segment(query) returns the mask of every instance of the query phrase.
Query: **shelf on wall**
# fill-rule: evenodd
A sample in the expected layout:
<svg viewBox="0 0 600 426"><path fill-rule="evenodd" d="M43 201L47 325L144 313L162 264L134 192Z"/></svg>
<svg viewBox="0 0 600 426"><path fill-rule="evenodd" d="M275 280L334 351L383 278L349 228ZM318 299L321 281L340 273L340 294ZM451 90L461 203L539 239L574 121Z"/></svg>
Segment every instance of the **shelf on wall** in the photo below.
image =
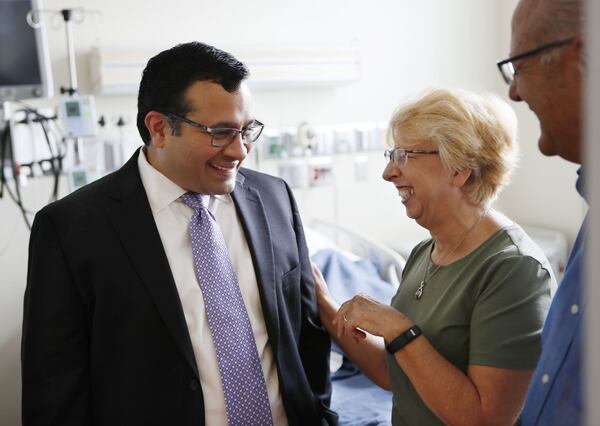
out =
<svg viewBox="0 0 600 426"><path fill-rule="evenodd" d="M250 77L247 83L253 88L277 88L281 89L298 87L319 86L334 86L357 81L360 77L360 60L358 43L354 41L341 43L303 44L239 45L222 48L231 53L247 65L250 70ZM149 49L94 47L89 55L92 84L96 95L129 95L137 93L142 72L149 58L159 52Z"/></svg>

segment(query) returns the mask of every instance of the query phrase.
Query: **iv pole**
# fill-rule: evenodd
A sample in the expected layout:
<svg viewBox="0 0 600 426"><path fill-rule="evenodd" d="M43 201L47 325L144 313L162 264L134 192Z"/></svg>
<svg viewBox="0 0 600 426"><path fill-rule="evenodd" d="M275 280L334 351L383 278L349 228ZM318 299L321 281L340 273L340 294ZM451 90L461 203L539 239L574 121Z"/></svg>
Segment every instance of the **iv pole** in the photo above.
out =
<svg viewBox="0 0 600 426"><path fill-rule="evenodd" d="M61 94L67 94L72 97L77 91L77 79L73 36L72 25L72 13L73 9L62 9L60 12L64 20L67 44L67 52L69 68L70 86L66 88L61 86L60 90ZM77 136L74 140L74 163L76 166L81 164L82 159L81 138Z"/></svg>
<svg viewBox="0 0 600 426"><path fill-rule="evenodd" d="M72 21L71 19L72 15L72 9L61 9L61 14L65 23L67 46L68 61L69 65L70 84L70 88L66 88L61 87L61 93L68 93L72 95L77 92L77 79L75 59L74 42L73 43Z"/></svg>

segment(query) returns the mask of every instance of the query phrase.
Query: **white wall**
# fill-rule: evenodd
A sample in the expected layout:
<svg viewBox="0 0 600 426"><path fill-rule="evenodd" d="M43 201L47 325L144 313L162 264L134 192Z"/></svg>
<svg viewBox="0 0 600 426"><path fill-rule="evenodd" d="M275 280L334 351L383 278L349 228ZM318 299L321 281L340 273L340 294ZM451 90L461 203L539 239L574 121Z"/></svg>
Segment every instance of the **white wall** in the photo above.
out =
<svg viewBox="0 0 600 426"><path fill-rule="evenodd" d="M440 0L412 1L380 0L370 3L355 0L305 1L278 0L242 1L179 0L170 2L141 0L116 1L87 0L83 7L101 11L103 16L74 26L80 87L82 93L89 91L87 54L92 45L127 46L160 50L179 42L201 40L217 45L253 43L359 40L362 76L359 82L333 88L254 91L255 115L272 127L295 126L303 120L314 125L359 122L386 122L398 103L431 87L441 86L506 93L495 68L495 60L508 54L509 16L515 1L477 0ZM523 166L516 176L513 185L503 193L498 205L516 221L562 229L573 239L584 207L573 193L574 169L559 160L543 158L536 150L537 126L531 113L522 105L516 109L522 125ZM342 163L337 170L337 188L335 192L324 189L312 192L298 191L298 198L307 223L311 217L337 215L338 221L395 245L404 240L423 237L424 232L406 219L393 187L379 178L383 164L374 153L370 158L370 179L368 183L354 182L352 168ZM0 202L0 383L0 424L19 424L20 400L19 350L23 290L25 283L28 234L13 203L3 198ZM68 83L64 29L48 30L53 67L57 87ZM122 114L133 120L135 116L135 97L97 98L97 109L111 120ZM48 182L37 182L25 190L27 206L35 210L41 206L49 193ZM64 0L45 0L46 10L77 6L73 2ZM133 139L136 130L130 125L126 132ZM113 125L107 132L107 137L116 137Z"/></svg>

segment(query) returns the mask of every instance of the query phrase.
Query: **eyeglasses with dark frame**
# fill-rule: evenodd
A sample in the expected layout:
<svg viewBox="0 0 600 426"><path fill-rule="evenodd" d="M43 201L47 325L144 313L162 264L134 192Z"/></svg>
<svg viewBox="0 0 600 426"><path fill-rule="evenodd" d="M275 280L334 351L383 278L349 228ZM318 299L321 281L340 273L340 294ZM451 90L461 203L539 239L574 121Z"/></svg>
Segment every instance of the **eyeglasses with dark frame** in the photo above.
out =
<svg viewBox="0 0 600 426"><path fill-rule="evenodd" d="M497 62L497 66L505 82L509 85L513 83L518 70L514 65L514 62L529 57L535 56L543 53L549 50L567 45L572 42L574 38L570 38L546 44L531 50Z"/></svg>
<svg viewBox="0 0 600 426"><path fill-rule="evenodd" d="M248 125L241 129L229 128L212 128L197 122L173 113L166 113L165 116L171 120L177 120L199 129L203 132L211 135L211 145L214 147L222 148L232 144L239 133L244 144L250 145L257 141L261 134L264 128L264 124L257 120L252 120Z"/></svg>
<svg viewBox="0 0 600 426"><path fill-rule="evenodd" d="M406 164L409 155L414 154L434 155L439 154L439 150L410 150L402 148L396 148L384 151L384 157L387 159L388 163L391 161L395 164L401 166Z"/></svg>

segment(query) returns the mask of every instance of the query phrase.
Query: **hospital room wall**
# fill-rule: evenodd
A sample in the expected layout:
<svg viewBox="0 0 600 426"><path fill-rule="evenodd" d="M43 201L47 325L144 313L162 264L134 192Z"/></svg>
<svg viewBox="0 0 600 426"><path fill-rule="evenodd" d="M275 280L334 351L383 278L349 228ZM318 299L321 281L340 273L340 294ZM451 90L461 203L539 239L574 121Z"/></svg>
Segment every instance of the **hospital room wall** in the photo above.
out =
<svg viewBox="0 0 600 426"><path fill-rule="evenodd" d="M137 11L135 21L121 9L119 3L90 0L84 5L87 9L100 11L102 16L74 26L81 89L91 91L87 53L92 45L146 48L157 51L177 43L197 39L218 45L304 43L357 40L360 52L361 75L359 80L345 85L254 90L254 113L271 128L294 127L304 121L312 125L364 122L386 122L397 105L433 87L453 87L495 92L506 98L507 91L494 66L495 61L509 52L510 17L517 1L476 0L408 2L385 0L370 8L357 0L320 2L316 0L300 2L269 0L248 3L232 0L219 2L180 0L158 15L148 1L128 0L128 9ZM537 151L538 125L534 115L525 104L512 104L519 117L522 160L511 185L502 194L496 205L516 221L560 230L573 240L585 207L573 189L576 166L565 164L561 159L544 157ZM406 217L392 186L379 179L383 163L370 154L370 173L367 182L355 182L351 157L346 162L337 161L335 189L296 192L307 223L314 217L328 217L390 243L418 240L426 234ZM57 85L67 83L67 67L63 28L48 31ZM135 100L131 97L98 98L98 109L110 119L123 114L131 123L135 116ZM131 124L124 129L131 147L139 144L136 128ZM73 5L65 0L45 0L46 8L59 8ZM188 23L182 21L182 16L194 16ZM536 204L523 203L536 196ZM360 207L370 205L368 211Z"/></svg>
<svg viewBox="0 0 600 426"><path fill-rule="evenodd" d="M101 11L102 17L74 26L81 93L90 93L87 53L92 45L161 49L177 43L196 39L219 45L252 43L342 41L356 39L360 47L361 76L358 81L344 85L318 88L254 90L254 115L272 127L296 126L303 120L315 125L361 122L385 122L399 103L431 87L455 87L506 94L493 63L508 52L508 23L515 1L479 0L378 1L368 8L358 0L302 1L281 0L237 1L179 0L166 7L164 2L127 0L127 11L122 8L124 2L87 0L83 7ZM369 154L369 180L359 182L354 179L353 156L335 157L336 187L295 190L305 223L316 217L333 220L400 248L425 236L425 232L405 217L403 208L392 186L381 180L382 160L380 152ZM513 184L501 196L498 206L517 221L560 229L573 239L584 208L573 190L574 168L559 160L543 158L537 151L537 122L524 105L516 105L520 120L524 167L516 174ZM0 201L0 361L0 424L19 425L20 383L19 360L20 327L26 272L28 233L14 204L6 198ZM130 120L124 131L133 146L139 143L131 121L135 116L135 96L98 97L97 110L111 119L121 114ZM56 87L68 83L64 29L47 28ZM50 192L50 182L38 180L23 190L26 205L34 210L42 206ZM75 3L65 0L44 0L46 10L73 7ZM47 102L37 102L37 106L52 105Z"/></svg>

